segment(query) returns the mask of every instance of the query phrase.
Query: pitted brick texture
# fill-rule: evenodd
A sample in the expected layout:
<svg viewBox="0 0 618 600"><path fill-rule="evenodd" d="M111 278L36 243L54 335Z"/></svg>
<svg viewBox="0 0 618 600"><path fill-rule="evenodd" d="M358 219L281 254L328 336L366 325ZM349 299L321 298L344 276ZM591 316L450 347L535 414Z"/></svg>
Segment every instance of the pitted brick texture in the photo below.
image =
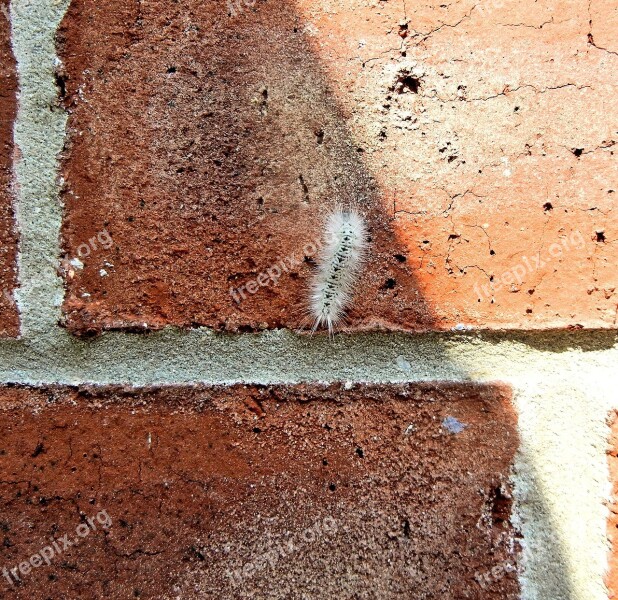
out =
<svg viewBox="0 0 618 600"><path fill-rule="evenodd" d="M113 525L93 531L47 565L31 570L17 587L1 577L2 597L35 600L52 597L91 598L340 598L517 599L517 538L510 524L509 471L519 441L508 388L499 386L418 384L385 386L256 386L170 388L142 391L113 388L5 388L1 390L0 435L3 464L2 499L2 566L12 567L67 533L73 541L77 525L105 510Z"/></svg>
<svg viewBox="0 0 618 600"><path fill-rule="evenodd" d="M13 125L16 114L17 75L15 62L10 43L9 0L0 0L0 337L18 335L18 313L13 294L17 282L16 267L16 256L17 244L13 211Z"/></svg>
<svg viewBox="0 0 618 600"><path fill-rule="evenodd" d="M366 212L372 239L370 257L348 320L352 328L448 329L460 324L489 328L614 327L616 315L616 161L614 145L618 136L617 55L598 47L616 10L599 2L569 1L476 4L328 2L258 2L252 7L186 0L181 3L74 0L61 28L59 43L69 116L69 138L64 161L66 320L73 332L86 333L108 329L206 325L235 331L301 325L314 256L307 245L319 238L324 217L337 202L353 202ZM104 230L115 240L109 250L99 246L71 266L80 246ZM274 284L264 273L284 259L294 262ZM237 304L229 292L247 284L258 291Z"/></svg>

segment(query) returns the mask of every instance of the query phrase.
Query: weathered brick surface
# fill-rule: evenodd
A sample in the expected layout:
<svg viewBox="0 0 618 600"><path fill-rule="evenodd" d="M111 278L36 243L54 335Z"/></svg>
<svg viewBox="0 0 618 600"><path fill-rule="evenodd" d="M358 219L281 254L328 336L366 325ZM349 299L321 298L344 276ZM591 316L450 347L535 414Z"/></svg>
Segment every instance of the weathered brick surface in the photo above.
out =
<svg viewBox="0 0 618 600"><path fill-rule="evenodd" d="M64 307L69 327L80 332L112 328L202 324L231 330L300 325L312 260L303 260L303 248L320 236L320 221L335 202L354 200L367 213L372 239L370 258L349 320L354 327L449 328L461 323L484 327L615 326L617 218L613 206L615 196L618 58L608 23L616 19L616 8L608 3L579 1L406 4L387 2L256 2L253 7L186 0L180 3L73 0L58 37L70 122L64 166L66 214L62 238L67 260L77 258L80 246L104 231L114 240L108 249L95 242L80 263L66 264L67 296ZM285 258L300 260L274 284L267 277L238 305L229 294Z"/></svg>
<svg viewBox="0 0 618 600"><path fill-rule="evenodd" d="M17 80L15 62L10 43L10 26L8 18L9 0L0 0L0 336L15 336L18 332L18 312L12 295L16 285L16 251L17 245L14 221L12 198L13 126L16 110L16 102Z"/></svg>
<svg viewBox="0 0 618 600"><path fill-rule="evenodd" d="M2 597L34 600L48 598L322 598L517 599L516 567L517 541L509 522L511 503L507 478L518 441L509 390L498 386L417 384L396 386L194 387L151 390L4 387L0 393L0 449L3 465L0 500L2 533L1 566L10 570L66 534L74 542L77 525L83 525L79 544L60 553L20 577L19 586L2 577Z"/></svg>

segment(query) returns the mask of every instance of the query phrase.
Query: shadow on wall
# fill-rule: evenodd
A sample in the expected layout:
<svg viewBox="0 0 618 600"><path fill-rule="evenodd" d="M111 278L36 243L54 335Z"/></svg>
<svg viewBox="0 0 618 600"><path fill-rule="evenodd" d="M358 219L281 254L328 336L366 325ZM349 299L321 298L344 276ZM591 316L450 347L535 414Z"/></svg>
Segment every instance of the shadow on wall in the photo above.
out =
<svg viewBox="0 0 618 600"><path fill-rule="evenodd" d="M366 215L371 235L371 257L348 318L355 329L399 326L422 330L440 327L406 259L407 249L394 230L387 202L362 157L365 151L346 127L347 114L337 103L325 73L306 40L305 26L292 3L260 1L230 16L224 3L192 0L177 3L74 0L59 31L59 51L65 68L59 75L64 104L69 113L69 140L63 164L65 216L62 235L66 260L72 257L81 243L103 231L109 232L114 245L94 249L80 270L67 268L65 308L68 328L77 333L96 333L103 329L141 328L146 321L151 327L204 325L237 332L284 327L295 329L301 324L314 257L306 250L320 238L323 219L338 203L357 205ZM230 293L287 259L288 271L237 302ZM569 572L558 559L552 573L559 576L564 591L569 584ZM105 263L113 266L113 277L100 275ZM559 543L553 544L558 558L562 553ZM556 528L553 542L561 538Z"/></svg>
<svg viewBox="0 0 618 600"><path fill-rule="evenodd" d="M371 258L363 274L349 322L356 329L403 327L428 331L439 325L422 295L408 260L406 247L397 237L381 191L363 161L364 149L346 128L346 119L306 38L305 27L293 5L286 2L259 2L231 17L224 3L128 3L118 0L102 3L82 0L73 2L59 32L59 52L65 67L59 78L69 116L69 139L63 164L65 213L63 236L66 264L86 240L106 230L115 242L111 248L96 247L79 268L65 267L67 325L78 334L132 326L201 325L240 331L300 326L307 302L307 283L315 266L315 243L321 238L323 218L338 204L358 206L366 215L371 237ZM262 273L265 277L255 293L246 290ZM287 268L274 279L272 267L283 263Z"/></svg>

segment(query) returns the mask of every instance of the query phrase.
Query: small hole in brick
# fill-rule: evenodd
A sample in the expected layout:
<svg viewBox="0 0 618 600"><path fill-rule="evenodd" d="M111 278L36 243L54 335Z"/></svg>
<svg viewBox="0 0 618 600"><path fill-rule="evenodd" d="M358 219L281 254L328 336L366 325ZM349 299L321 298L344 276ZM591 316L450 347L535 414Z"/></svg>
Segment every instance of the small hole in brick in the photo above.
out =
<svg viewBox="0 0 618 600"><path fill-rule="evenodd" d="M257 434L261 433L262 430L258 427L254 427L253 430L253 432Z"/></svg>
<svg viewBox="0 0 618 600"><path fill-rule="evenodd" d="M503 523L509 520L511 509L511 501L502 491L501 487L497 487L493 489L492 508L492 515L494 523Z"/></svg>
<svg viewBox="0 0 618 600"><path fill-rule="evenodd" d="M361 447L357 447L355 451L357 455L361 458L364 458L364 452Z"/></svg>
<svg viewBox="0 0 618 600"><path fill-rule="evenodd" d="M515 106L514 108L514 112L518 112L520 109L520 107L519 106Z"/></svg>
<svg viewBox="0 0 618 600"><path fill-rule="evenodd" d="M534 311L530 308L528 308L527 310L526 308L526 313L529 314L530 314Z"/></svg>
<svg viewBox="0 0 618 600"><path fill-rule="evenodd" d="M602 243L606 241L605 235L603 231L597 231L596 234L596 241L600 243Z"/></svg>
<svg viewBox="0 0 618 600"><path fill-rule="evenodd" d="M32 458L35 458L40 455L40 454L45 452L44 446L42 442L39 442L31 455Z"/></svg>
<svg viewBox="0 0 618 600"><path fill-rule="evenodd" d="M533 295L535 291L534 289L529 289L528 292L529 295Z"/></svg>
<svg viewBox="0 0 618 600"><path fill-rule="evenodd" d="M550 202L546 202L543 206L544 211L547 212L553 210L553 206Z"/></svg>
<svg viewBox="0 0 618 600"><path fill-rule="evenodd" d="M175 66L171 66L167 69L167 73L170 74L176 73L177 70Z"/></svg>
<svg viewBox="0 0 618 600"><path fill-rule="evenodd" d="M66 85L67 77L58 73L54 74L56 84L59 90L60 98L64 98L67 92Z"/></svg>
<svg viewBox="0 0 618 600"><path fill-rule="evenodd" d="M322 144L324 140L324 131L321 129L316 132L316 138L317 144Z"/></svg>
<svg viewBox="0 0 618 600"><path fill-rule="evenodd" d="M404 522L403 529L403 533L406 538L408 538L410 537L411 529L410 524L408 519L407 518Z"/></svg>
<svg viewBox="0 0 618 600"><path fill-rule="evenodd" d="M193 546L191 546L188 551L191 555L195 556L198 560L203 561L205 560L205 557L201 551Z"/></svg>
<svg viewBox="0 0 618 600"><path fill-rule="evenodd" d="M398 262L403 263L407 260L405 255L399 254L395 254L394 257Z"/></svg>
<svg viewBox="0 0 618 600"><path fill-rule="evenodd" d="M418 93L420 86L420 80L417 78L409 74L403 74L399 76L395 89L399 94L407 92Z"/></svg>
<svg viewBox="0 0 618 600"><path fill-rule="evenodd" d="M394 288L396 284L396 280L392 278L388 278L390 279L387 279L384 285L384 288L387 289L392 289Z"/></svg>
<svg viewBox="0 0 618 600"><path fill-rule="evenodd" d="M299 174L298 179L299 182L301 186L303 193L305 202L309 202L309 190L307 185L302 174Z"/></svg>
<svg viewBox="0 0 618 600"><path fill-rule="evenodd" d="M328 466L328 460L325 458L323 458L322 461L323 466Z"/></svg>
<svg viewBox="0 0 618 600"><path fill-rule="evenodd" d="M573 154L577 157L580 157L582 154L584 150L583 148L573 148L572 150Z"/></svg>
<svg viewBox="0 0 618 600"><path fill-rule="evenodd" d="M493 256L496 254L494 250L492 248L490 251L490 255Z"/></svg>
<svg viewBox="0 0 618 600"><path fill-rule="evenodd" d="M329 486L329 490L332 492L334 492L336 489L336 485L333 483L332 482Z"/></svg>

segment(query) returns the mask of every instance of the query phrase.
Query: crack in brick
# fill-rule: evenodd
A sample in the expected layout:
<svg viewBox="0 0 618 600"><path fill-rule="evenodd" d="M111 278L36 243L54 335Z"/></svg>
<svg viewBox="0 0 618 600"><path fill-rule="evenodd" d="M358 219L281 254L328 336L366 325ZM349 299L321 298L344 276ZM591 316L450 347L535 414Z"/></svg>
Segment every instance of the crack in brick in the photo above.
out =
<svg viewBox="0 0 618 600"><path fill-rule="evenodd" d="M425 98L436 99L443 103L472 102L484 102L495 99L499 97L506 96L527 88L531 89L538 94L543 94L552 91L563 89L569 87L574 87L580 90L593 88L589 85L579 85L575 83L568 83L555 86L550 86L546 88L539 88L532 84L522 84L514 88L510 88L507 84L501 92L487 96L483 96L470 98L462 96L443 97L436 93L432 94L424 94Z"/></svg>
<svg viewBox="0 0 618 600"><path fill-rule="evenodd" d="M567 20L560 21L556 23L554 23L554 19L553 17L549 20L544 22L539 25L531 25L523 23L512 24L504 23L499 23L498 26L508 27L512 27L516 28L519 27L530 28L540 30L546 25L551 24L560 24L567 22Z"/></svg>
<svg viewBox="0 0 618 600"><path fill-rule="evenodd" d="M463 21L470 18L473 11L477 8L478 4L475 4L460 20L453 24L443 23L439 26L433 29L428 32L420 32L413 29L414 35L412 35L410 39L414 39L421 36L425 36L415 45L417 46L426 41L430 37L444 28L455 28L459 26Z"/></svg>
<svg viewBox="0 0 618 600"><path fill-rule="evenodd" d="M587 36L588 44L599 50L609 53L609 54L618 56L618 52L600 46L595 43L593 33L592 5L593 0L589 0L588 6L589 24L589 31Z"/></svg>
<svg viewBox="0 0 618 600"><path fill-rule="evenodd" d="M511 93L514 93L522 89L529 88L533 90L538 94L543 94L548 92L562 89L570 87L574 87L579 90L588 89L592 87L588 85L580 85L573 83L568 83L555 86L551 86L540 89L531 84L523 84L511 89L507 84L502 92L490 96L466 99L463 100L467 102L487 101L501 96L505 96Z"/></svg>

